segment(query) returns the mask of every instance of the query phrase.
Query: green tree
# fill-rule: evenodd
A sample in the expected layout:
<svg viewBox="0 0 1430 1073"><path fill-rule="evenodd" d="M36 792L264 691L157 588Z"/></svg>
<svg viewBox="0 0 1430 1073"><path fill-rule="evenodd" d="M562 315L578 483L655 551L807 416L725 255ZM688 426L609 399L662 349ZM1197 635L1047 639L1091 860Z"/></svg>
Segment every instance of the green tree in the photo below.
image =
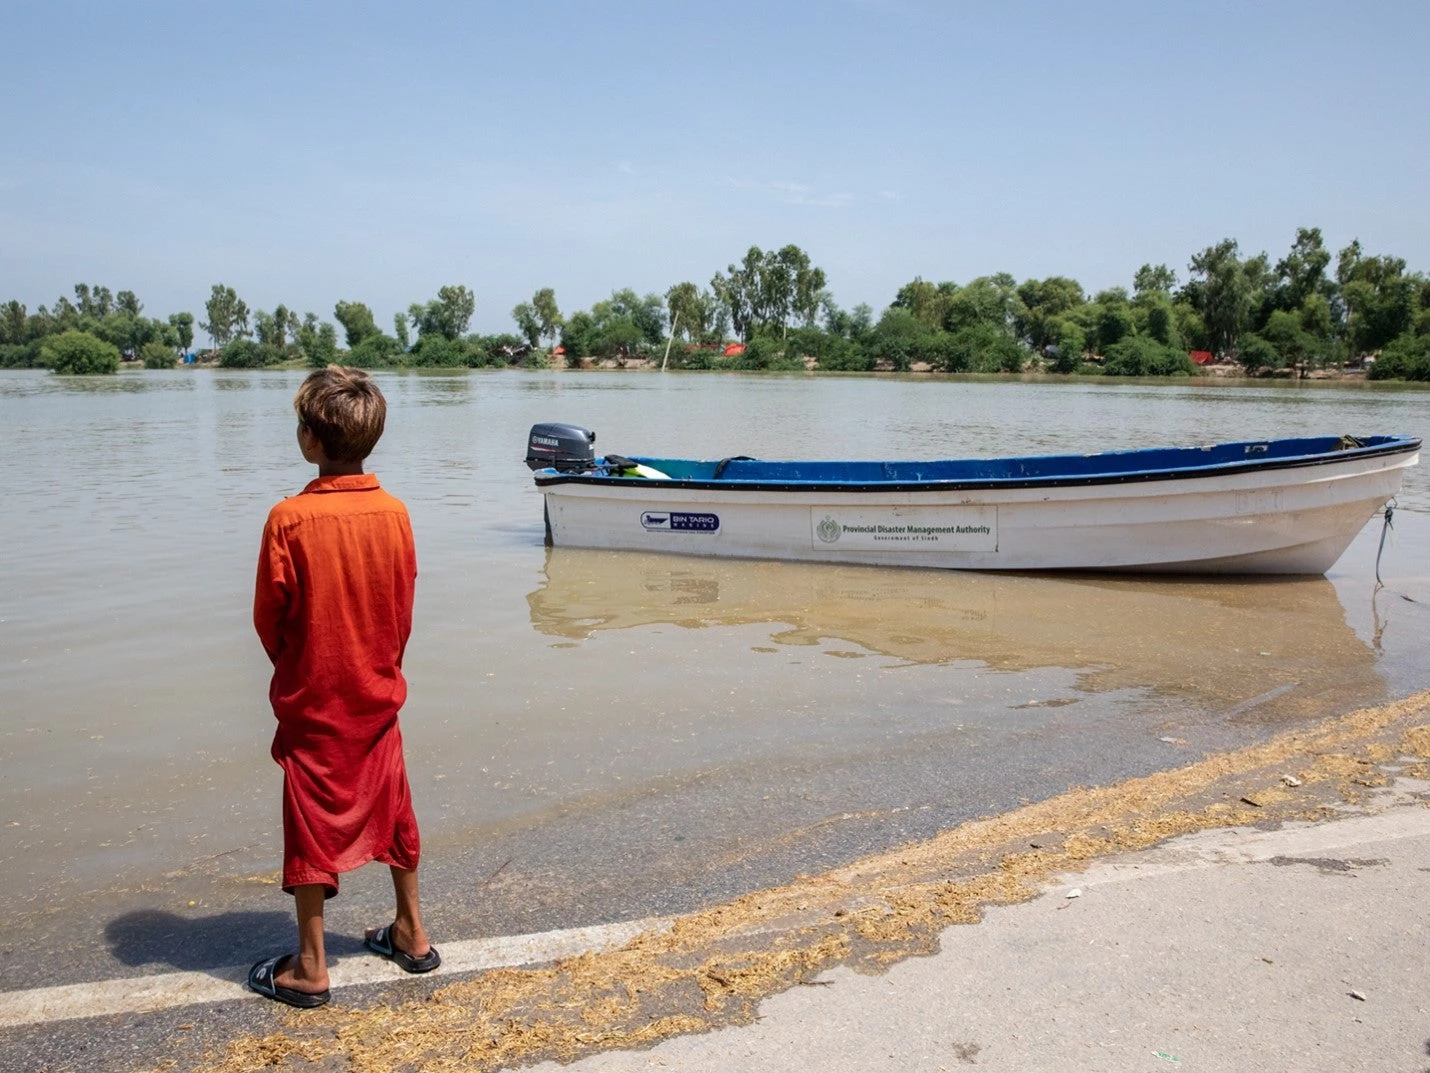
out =
<svg viewBox="0 0 1430 1073"><path fill-rule="evenodd" d="M1029 357L1029 352L1005 330L990 323L972 322L953 332L936 332L923 334L911 340L915 359L926 361L941 371L952 373L971 372L1021 372Z"/></svg>
<svg viewBox="0 0 1430 1073"><path fill-rule="evenodd" d="M208 320L199 325L211 338L216 347L222 348L235 338L245 338L249 333L249 310L245 303L240 300L233 288L220 284L215 284L205 307Z"/></svg>
<svg viewBox="0 0 1430 1073"><path fill-rule="evenodd" d="M1106 354L1110 348L1133 334L1135 327L1131 304L1125 290L1119 287L1099 291L1092 304L1096 309L1095 327L1097 351Z"/></svg>
<svg viewBox="0 0 1430 1073"><path fill-rule="evenodd" d="M76 300L75 306L70 308L74 309L79 315L96 319L103 318L115 310L114 300L109 288L97 285L93 286L81 283L74 286L74 292ZM63 304L68 307L69 301L62 299Z"/></svg>
<svg viewBox="0 0 1430 1073"><path fill-rule="evenodd" d="M1236 358L1250 374L1265 369L1274 369L1280 366L1281 358L1274 345L1258 334L1247 332L1242 337Z"/></svg>
<svg viewBox="0 0 1430 1073"><path fill-rule="evenodd" d="M1139 298L1135 308L1142 318L1141 328L1143 332L1160 344L1180 350L1185 349L1177 324L1176 314L1171 301L1165 292L1153 292L1148 296Z"/></svg>
<svg viewBox="0 0 1430 1073"><path fill-rule="evenodd" d="M541 323L536 311L532 304L527 302L521 302L511 310L511 316L516 323L520 334L532 348L538 348L542 332Z"/></svg>
<svg viewBox="0 0 1430 1073"><path fill-rule="evenodd" d="M943 285L935 284L917 277L899 289L892 304L896 307L907 309L928 329L935 330L942 328L947 312L949 300L956 291L956 285L949 284Z"/></svg>
<svg viewBox="0 0 1430 1073"><path fill-rule="evenodd" d="M394 335L398 342L401 349L405 352L411 348L411 341L409 333L409 320L407 314L399 312L394 315Z"/></svg>
<svg viewBox="0 0 1430 1073"><path fill-rule="evenodd" d="M246 338L234 338L219 353L219 364L221 368L242 369L261 368L265 363L265 348L254 340Z"/></svg>
<svg viewBox="0 0 1430 1073"><path fill-rule="evenodd" d="M1243 267L1235 240L1227 239L1193 256L1190 263L1193 279L1184 290L1203 321L1213 351L1218 355L1235 354L1240 336L1250 325L1254 299L1253 286Z"/></svg>
<svg viewBox="0 0 1430 1073"><path fill-rule="evenodd" d="M760 331L785 337L792 319L811 326L819 313L820 299L826 283L825 272L812 264L807 253L792 243L777 251L766 252L755 246L750 247L741 263L728 265L726 275L717 274L711 281L712 291L729 312L736 333L747 343Z"/></svg>
<svg viewBox="0 0 1430 1073"><path fill-rule="evenodd" d="M1430 335L1404 333L1387 344L1378 358L1370 367L1369 378L1378 380L1399 379L1418 381L1430 381Z"/></svg>
<svg viewBox="0 0 1430 1073"><path fill-rule="evenodd" d="M450 340L456 340L466 332L475 308L475 300L471 291L463 285L448 285L440 288L436 299L425 304L413 304L409 309L409 317L417 329L420 343L421 337L436 334Z"/></svg>
<svg viewBox="0 0 1430 1073"><path fill-rule="evenodd" d="M1166 295L1169 299L1176 283L1176 273L1165 264L1154 266L1144 263L1134 276L1134 297L1138 300L1156 295Z"/></svg>
<svg viewBox="0 0 1430 1073"><path fill-rule="evenodd" d="M1085 335L1081 328L1069 321L1064 321L1059 324L1059 333L1056 352L1051 365L1052 371L1060 373L1075 373L1081 366L1086 346Z"/></svg>
<svg viewBox="0 0 1430 1073"><path fill-rule="evenodd" d="M698 287L692 282L683 282L673 286L666 292L665 303L671 317L671 332L673 336L682 334L693 343L703 340L708 324L709 310Z"/></svg>
<svg viewBox="0 0 1430 1073"><path fill-rule="evenodd" d="M29 341L28 326L28 316L26 307L18 301L13 299L0 306L0 344L21 345Z"/></svg>
<svg viewBox="0 0 1430 1073"><path fill-rule="evenodd" d="M605 357L626 357L631 355L640 342L649 338L632 316L619 315L612 318L601 327L598 340L597 355Z"/></svg>
<svg viewBox="0 0 1430 1073"><path fill-rule="evenodd" d="M118 312L125 313L136 318L142 314L143 307L134 291L125 290L118 292L115 301L115 307Z"/></svg>
<svg viewBox="0 0 1430 1073"><path fill-rule="evenodd" d="M599 340L600 329L593 315L585 311L579 311L568 318L563 326L561 338L561 343L569 360L574 360L595 355Z"/></svg>
<svg viewBox="0 0 1430 1073"><path fill-rule="evenodd" d="M1295 368L1303 375L1316 350L1315 340L1303 327L1301 317L1295 312L1278 309L1271 313L1267 325L1257 334L1274 348L1278 359L1278 367Z"/></svg>
<svg viewBox="0 0 1430 1073"><path fill-rule="evenodd" d="M346 364L363 368L382 368L397 364L402 353L400 345L396 339L381 332L375 332L362 337L358 344L349 348L346 358ZM423 344L419 339L419 345L414 349L414 353L421 351ZM434 340L442 336L432 336Z"/></svg>
<svg viewBox="0 0 1430 1073"><path fill-rule="evenodd" d="M75 331L65 331L48 337L42 345L42 362L59 374L77 375L113 374L119 369L120 353L117 347L87 332Z"/></svg>
<svg viewBox="0 0 1430 1073"><path fill-rule="evenodd" d="M175 350L161 342L151 342L144 346L141 355L145 369L172 369L175 364Z"/></svg>
<svg viewBox="0 0 1430 1073"><path fill-rule="evenodd" d="M346 344L349 348L357 347L366 337L378 334L379 330L376 325L372 311L366 304L359 302L337 301L334 311L335 318L344 329Z"/></svg>
<svg viewBox="0 0 1430 1073"><path fill-rule="evenodd" d="M1163 345L1146 336L1130 336L1108 347L1105 354L1104 374L1111 376L1190 376L1195 372L1195 368L1186 352Z"/></svg>
<svg viewBox="0 0 1430 1073"><path fill-rule="evenodd" d="M272 315L262 309L254 313L254 325L256 340L262 346L277 346L276 340L281 338L282 330Z"/></svg>
<svg viewBox="0 0 1430 1073"><path fill-rule="evenodd" d="M531 304L538 322L540 336L555 341L559 336L563 318L556 301L553 288L547 287L538 290L533 296Z"/></svg>
<svg viewBox="0 0 1430 1073"><path fill-rule="evenodd" d="M1015 315L1019 304L1016 281L1007 273L999 273L989 276L978 277L958 289L949 299L944 324L945 331L955 332L977 325L985 325L1012 336Z"/></svg>
<svg viewBox="0 0 1430 1073"><path fill-rule="evenodd" d="M777 263L790 280L790 293L789 308L790 318L807 327L813 326L819 310L820 300L827 282L824 270L813 265L808 254L797 246L790 244L780 250L776 256ZM787 322L780 325L782 335L787 329Z"/></svg>
<svg viewBox="0 0 1430 1073"><path fill-rule="evenodd" d="M889 361L897 372L908 370L912 362L920 358L927 345L926 341L935 334L910 308L891 305L864 339L863 348L871 363L878 360Z"/></svg>
<svg viewBox="0 0 1430 1073"><path fill-rule="evenodd" d="M308 365L315 368L323 368L336 361L338 348L337 330L332 324L320 321L315 313L309 312L304 317L297 334L298 345Z"/></svg>
<svg viewBox="0 0 1430 1073"><path fill-rule="evenodd" d="M604 330L616 320L625 320L635 325L638 334L631 346L644 342L651 345L659 344L664 338L665 322L665 308L663 299L657 294L649 293L642 297L629 287L612 293L610 299L596 303L590 311ZM628 334L622 326L615 334L622 339ZM623 348L622 353L629 352Z"/></svg>
<svg viewBox="0 0 1430 1073"><path fill-rule="evenodd" d="M1043 280L1029 279L1017 288L1018 303L1014 308L1013 317L1015 333L1037 353L1042 353L1048 346L1058 345L1067 314L1085 303L1086 299L1081 285L1075 280L1066 277L1054 276Z"/></svg>
<svg viewBox="0 0 1430 1073"><path fill-rule="evenodd" d="M186 312L171 314L168 318L168 323L175 330L178 350L186 353L192 345L194 337L194 317L192 313Z"/></svg>
<svg viewBox="0 0 1430 1073"><path fill-rule="evenodd" d="M1331 256L1324 246L1320 228L1298 228L1296 238L1288 255L1277 263L1275 269L1278 282L1277 307L1286 310L1299 309L1311 296L1325 296L1329 282L1326 272Z"/></svg>
<svg viewBox="0 0 1430 1073"><path fill-rule="evenodd" d="M429 367L453 368L467 366L469 362L469 351L464 341L459 339L450 339L439 332L430 332L418 340L417 345L403 359L398 350L396 341L386 336L372 337L354 352L360 352L382 341L383 353L366 362L370 365L375 365L400 359L405 363Z"/></svg>
<svg viewBox="0 0 1430 1073"><path fill-rule="evenodd" d="M1339 253L1337 271L1341 298L1346 309L1346 332L1352 353L1365 355L1378 351L1398 336L1411 329L1419 312L1424 277L1405 274L1405 261L1397 256L1365 256L1357 239Z"/></svg>
<svg viewBox="0 0 1430 1073"><path fill-rule="evenodd" d="M475 309L474 295L467 287L460 285L448 285L439 288L437 301L439 309L439 329L445 338L456 339L466 332Z"/></svg>
<svg viewBox="0 0 1430 1073"><path fill-rule="evenodd" d="M1176 301L1173 305L1174 321L1177 335L1185 348L1192 350L1211 351L1212 345L1204 320L1189 301Z"/></svg>

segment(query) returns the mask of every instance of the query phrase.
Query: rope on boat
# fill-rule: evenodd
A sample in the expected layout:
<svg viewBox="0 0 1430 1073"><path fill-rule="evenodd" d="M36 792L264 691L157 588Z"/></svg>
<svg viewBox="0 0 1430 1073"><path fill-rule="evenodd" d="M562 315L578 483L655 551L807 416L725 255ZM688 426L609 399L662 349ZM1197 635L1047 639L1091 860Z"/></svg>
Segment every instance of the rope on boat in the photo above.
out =
<svg viewBox="0 0 1430 1073"><path fill-rule="evenodd" d="M1380 561L1384 548L1387 535L1393 527L1393 516L1397 501L1393 498L1384 506L1384 521L1375 564L1375 576L1378 588L1384 585L1380 575Z"/></svg>

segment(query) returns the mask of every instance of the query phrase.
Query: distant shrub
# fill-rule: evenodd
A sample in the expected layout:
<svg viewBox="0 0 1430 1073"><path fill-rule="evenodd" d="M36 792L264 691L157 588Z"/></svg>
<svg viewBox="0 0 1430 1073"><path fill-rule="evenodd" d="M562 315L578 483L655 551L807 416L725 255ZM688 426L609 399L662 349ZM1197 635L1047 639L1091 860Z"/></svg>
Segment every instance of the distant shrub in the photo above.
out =
<svg viewBox="0 0 1430 1073"><path fill-rule="evenodd" d="M1079 326L1065 321L1060 327L1056 351L1052 358L1050 369L1058 373L1073 373L1079 370L1086 345L1085 334Z"/></svg>
<svg viewBox="0 0 1430 1073"><path fill-rule="evenodd" d="M1397 337L1388 344L1370 368L1368 378L1377 380L1398 379L1417 381L1430 381L1430 336L1405 333Z"/></svg>
<svg viewBox="0 0 1430 1073"><path fill-rule="evenodd" d="M41 346L37 341L24 344L0 344L0 368L36 368L42 366Z"/></svg>
<svg viewBox="0 0 1430 1073"><path fill-rule="evenodd" d="M419 367L452 368L466 367L468 363L468 347L462 339L451 340L437 333L429 333L419 339L417 345L405 355L400 355L395 339L392 348L386 351L388 359L397 358L405 365ZM364 340L365 345L370 340Z"/></svg>
<svg viewBox="0 0 1430 1073"><path fill-rule="evenodd" d="M1248 333L1239 339L1237 349L1237 359L1249 372L1261 369L1273 369L1281 366L1282 358L1275 345L1257 334Z"/></svg>
<svg viewBox="0 0 1430 1073"><path fill-rule="evenodd" d="M855 369L864 370L872 367L872 363L852 341L836 333L806 326L791 332L786 343L786 352L794 358L813 357L821 370L840 371ZM804 365L801 359L798 365Z"/></svg>
<svg viewBox="0 0 1430 1073"><path fill-rule="evenodd" d="M922 358L941 370L949 373L968 372L1020 372L1026 364L1029 356L1027 350L1005 332L987 324L975 323L962 328L953 333L941 332L922 342L920 349Z"/></svg>
<svg viewBox="0 0 1430 1073"><path fill-rule="evenodd" d="M363 368L383 368L398 364L402 353L401 346L395 338L379 331L365 336L347 352L344 361L347 365ZM434 335L423 338L441 339L446 342L441 336ZM419 347L424 343L419 340Z"/></svg>
<svg viewBox="0 0 1430 1073"><path fill-rule="evenodd" d="M500 333L491 336L469 335L464 340L466 359L465 364L474 368L490 367L495 368L506 368L518 354L524 355L531 349L526 340L519 336L511 333Z"/></svg>
<svg viewBox="0 0 1430 1073"><path fill-rule="evenodd" d="M235 339L229 343L219 352L219 367L235 369L262 368L264 362L264 353L259 344L249 339Z"/></svg>
<svg viewBox="0 0 1430 1073"><path fill-rule="evenodd" d="M1130 336L1107 348L1105 354L1104 374L1111 376L1192 376L1195 371L1195 366L1185 351L1166 346L1147 336Z"/></svg>
<svg viewBox="0 0 1430 1073"><path fill-rule="evenodd" d="M693 370L711 370L717 368L720 357L720 351L703 348L698 348L678 356L672 352L671 363L683 368Z"/></svg>
<svg viewBox="0 0 1430 1073"><path fill-rule="evenodd" d="M336 330L333 325L325 322L314 328L306 325L299 333L299 348L308 366L315 368L323 368L337 361L337 341Z"/></svg>
<svg viewBox="0 0 1430 1073"><path fill-rule="evenodd" d="M144 345L141 352L144 368L149 369L170 369L174 367L176 360L174 351L169 347L161 343L151 342Z"/></svg>
<svg viewBox="0 0 1430 1073"><path fill-rule="evenodd" d="M71 375L113 374L118 370L121 358L117 347L86 332L76 331L67 331L48 337L41 346L42 362L57 373Z"/></svg>

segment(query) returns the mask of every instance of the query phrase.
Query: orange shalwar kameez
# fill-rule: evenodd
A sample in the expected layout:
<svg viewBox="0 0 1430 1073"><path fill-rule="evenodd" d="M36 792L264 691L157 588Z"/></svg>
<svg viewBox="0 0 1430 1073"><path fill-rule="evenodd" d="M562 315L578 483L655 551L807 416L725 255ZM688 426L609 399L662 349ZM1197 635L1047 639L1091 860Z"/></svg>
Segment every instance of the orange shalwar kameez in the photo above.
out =
<svg viewBox="0 0 1430 1073"><path fill-rule="evenodd" d="M421 846L406 774L398 716L408 691L401 664L411 628L416 565L412 533L404 504L381 489L374 474L315 478L300 494L280 502L270 512L262 538L254 602L254 626L274 666L269 696L278 723L271 754L283 771L284 889L319 883L334 895L340 874L374 860L408 869L416 868Z"/></svg>

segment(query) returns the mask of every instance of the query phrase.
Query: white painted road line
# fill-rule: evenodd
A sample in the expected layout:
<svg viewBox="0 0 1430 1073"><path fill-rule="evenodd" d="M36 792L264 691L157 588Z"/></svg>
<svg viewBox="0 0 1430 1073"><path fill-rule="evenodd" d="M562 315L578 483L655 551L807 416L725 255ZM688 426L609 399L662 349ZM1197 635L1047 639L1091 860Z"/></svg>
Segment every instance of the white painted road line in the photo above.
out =
<svg viewBox="0 0 1430 1073"><path fill-rule="evenodd" d="M197 1004L257 997L244 986L249 965L223 967L201 972L189 971L0 993L0 1028L105 1015L147 1012ZM441 975L545 963L589 952L596 953L617 949L642 933L668 928L670 921L664 917L533 934L437 944L444 962L435 975ZM406 978L407 974L390 962L374 955L335 960L329 968L332 989Z"/></svg>

